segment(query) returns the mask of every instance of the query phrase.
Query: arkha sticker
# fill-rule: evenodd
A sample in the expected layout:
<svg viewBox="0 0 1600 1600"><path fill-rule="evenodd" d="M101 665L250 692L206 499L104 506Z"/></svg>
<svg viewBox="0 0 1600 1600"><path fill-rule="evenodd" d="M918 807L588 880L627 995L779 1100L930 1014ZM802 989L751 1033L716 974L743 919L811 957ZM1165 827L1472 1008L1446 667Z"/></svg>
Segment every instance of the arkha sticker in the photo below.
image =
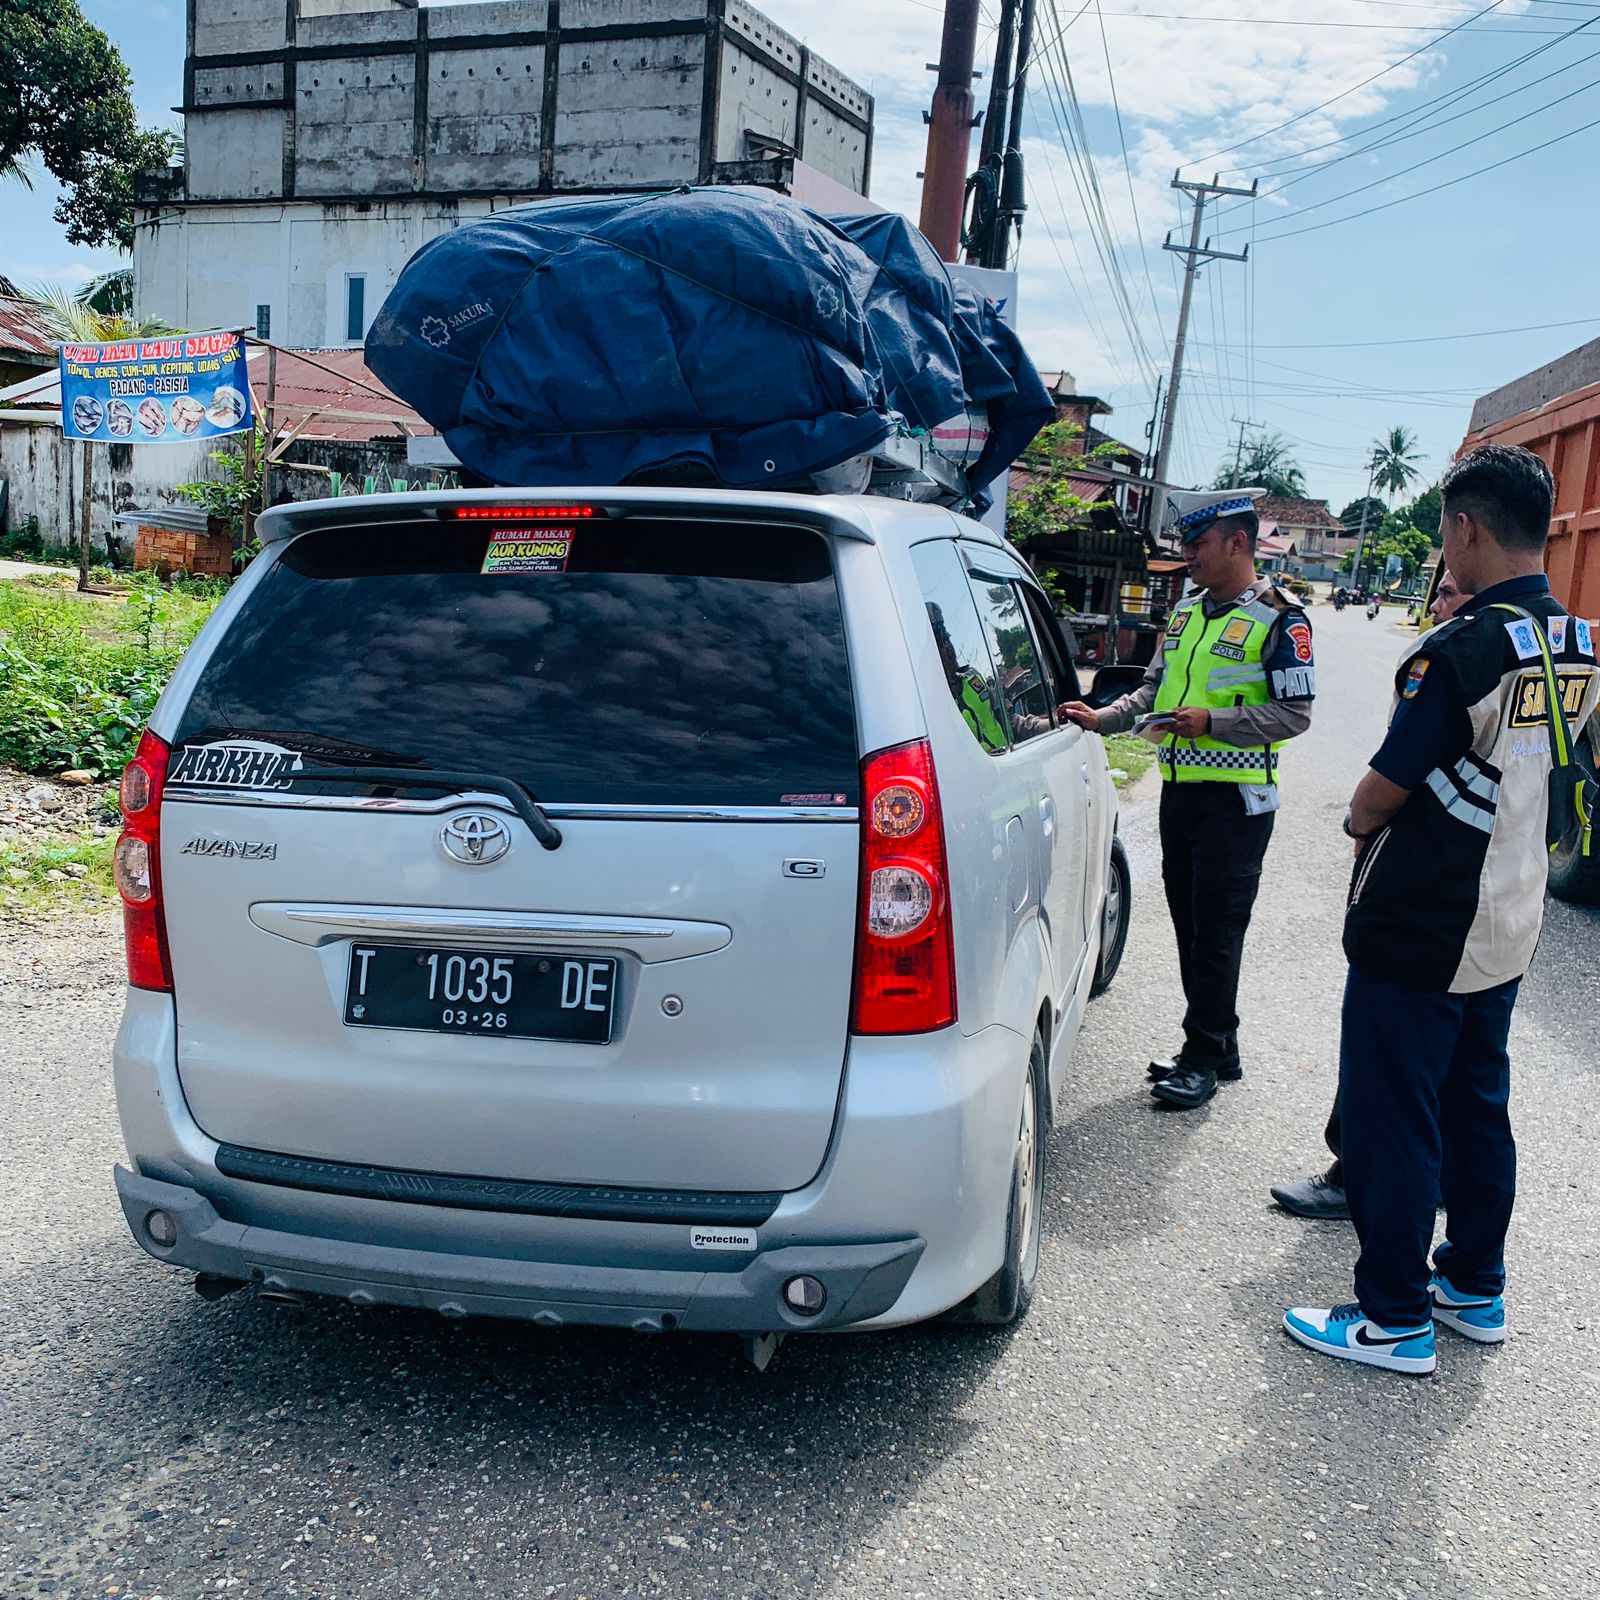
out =
<svg viewBox="0 0 1600 1600"><path fill-rule="evenodd" d="M484 575L527 573L560 573L566 570L575 537L576 528L495 528L491 533L481 570Z"/></svg>
<svg viewBox="0 0 1600 1600"><path fill-rule="evenodd" d="M1412 661L1401 693L1404 699L1413 699L1418 692L1431 663L1429 658L1423 657Z"/></svg>
<svg viewBox="0 0 1600 1600"><path fill-rule="evenodd" d="M182 746L174 753L166 777L166 786L268 790L282 790L292 788L291 777L302 770L302 753L259 741L224 741L206 744Z"/></svg>
<svg viewBox="0 0 1600 1600"><path fill-rule="evenodd" d="M1221 643L1234 646L1243 645L1248 639L1253 625L1249 617L1235 617L1227 623L1221 634ZM1243 659L1241 655L1233 659Z"/></svg>

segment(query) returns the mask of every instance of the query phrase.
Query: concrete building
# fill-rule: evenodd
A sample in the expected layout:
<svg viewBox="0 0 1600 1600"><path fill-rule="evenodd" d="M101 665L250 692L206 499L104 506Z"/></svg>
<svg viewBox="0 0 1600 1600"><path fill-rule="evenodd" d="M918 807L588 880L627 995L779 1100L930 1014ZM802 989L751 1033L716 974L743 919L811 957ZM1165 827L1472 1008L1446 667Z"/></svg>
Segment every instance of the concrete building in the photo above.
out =
<svg viewBox="0 0 1600 1600"><path fill-rule="evenodd" d="M184 166L143 184L135 250L136 312L188 329L243 326L287 346L328 347L358 344L405 261L429 238L511 204L558 195L657 190L685 183L753 183L845 205L869 187L873 97L741 0L511 0L419 7L414 0L188 0Z"/></svg>

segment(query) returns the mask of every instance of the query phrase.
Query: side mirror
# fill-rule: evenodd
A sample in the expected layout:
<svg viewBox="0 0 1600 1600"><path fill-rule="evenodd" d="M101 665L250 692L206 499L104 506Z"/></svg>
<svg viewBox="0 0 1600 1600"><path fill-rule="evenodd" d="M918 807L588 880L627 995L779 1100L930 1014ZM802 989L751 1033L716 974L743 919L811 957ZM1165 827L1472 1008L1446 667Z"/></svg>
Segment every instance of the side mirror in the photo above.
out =
<svg viewBox="0 0 1600 1600"><path fill-rule="evenodd" d="M1085 697L1086 703L1096 710L1103 709L1121 697L1136 690L1144 680L1146 668L1138 666L1106 666L1099 669L1094 678L1092 686Z"/></svg>

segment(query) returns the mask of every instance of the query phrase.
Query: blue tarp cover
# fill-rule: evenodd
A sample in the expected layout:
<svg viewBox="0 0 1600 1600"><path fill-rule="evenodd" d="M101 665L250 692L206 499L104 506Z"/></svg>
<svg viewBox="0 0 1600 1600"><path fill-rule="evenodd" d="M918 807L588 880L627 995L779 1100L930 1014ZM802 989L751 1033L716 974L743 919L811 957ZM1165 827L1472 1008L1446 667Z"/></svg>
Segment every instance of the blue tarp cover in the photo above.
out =
<svg viewBox="0 0 1600 1600"><path fill-rule="evenodd" d="M974 494L1007 467L1055 411L1035 368L994 308L954 281L918 231L896 215L824 217L780 196L709 189L540 203L502 212L432 240L410 259L367 334L366 359L376 376L438 429L462 465L496 484L606 484L673 469L701 470L725 487L756 488L825 469L869 450L897 429L930 430L972 407L988 415L990 440L968 475Z"/></svg>

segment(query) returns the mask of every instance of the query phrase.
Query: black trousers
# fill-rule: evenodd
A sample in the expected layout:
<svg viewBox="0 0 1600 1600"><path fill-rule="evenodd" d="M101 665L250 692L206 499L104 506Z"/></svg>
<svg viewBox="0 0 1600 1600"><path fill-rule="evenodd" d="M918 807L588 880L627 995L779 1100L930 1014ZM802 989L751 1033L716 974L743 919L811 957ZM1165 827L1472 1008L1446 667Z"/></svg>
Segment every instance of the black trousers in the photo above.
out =
<svg viewBox="0 0 1600 1600"><path fill-rule="evenodd" d="M1515 1199L1516 1151L1508 1114L1510 1078L1507 1038L1520 979L1474 994L1442 994L1418 990L1352 966L1348 975L1342 1015L1340 1086L1344 1183L1361 1248L1355 1271L1355 1292L1365 1314L1381 1326L1400 1330L1429 1322L1428 1257L1440 1192L1446 1208L1446 1242L1434 1253L1432 1266L1466 1294L1495 1295L1504 1287L1504 1244Z"/></svg>
<svg viewBox="0 0 1600 1600"><path fill-rule="evenodd" d="M1177 941L1181 982L1186 1001L1183 1056L1203 1066L1237 1058L1237 994L1242 951L1276 814L1246 815L1239 786L1229 782L1163 782L1159 816L1163 882Z"/></svg>

